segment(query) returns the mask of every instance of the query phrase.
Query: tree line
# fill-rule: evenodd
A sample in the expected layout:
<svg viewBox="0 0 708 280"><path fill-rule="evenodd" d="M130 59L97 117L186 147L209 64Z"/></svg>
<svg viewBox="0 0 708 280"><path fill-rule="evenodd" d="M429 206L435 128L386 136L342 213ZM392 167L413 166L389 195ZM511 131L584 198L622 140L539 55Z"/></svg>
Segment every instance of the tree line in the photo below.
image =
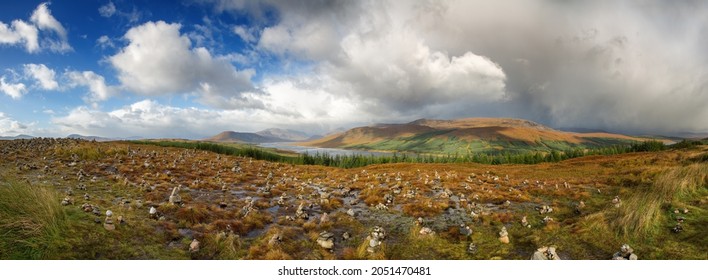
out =
<svg viewBox="0 0 708 280"><path fill-rule="evenodd" d="M395 153L388 155L331 155L326 153L302 154L295 156L282 155L253 146L236 147L206 142L154 141L130 141L137 144L145 144L169 147L204 150L222 154L247 157L268 161L304 165L318 165L345 168L353 168L376 164L399 163L476 163L496 165L501 164L535 164L547 162L557 162L569 159L593 155L614 155L635 152L655 152L670 148L662 142L651 140L650 141L640 142L624 145L617 145L594 148L575 148L562 151L557 150L514 153L510 152L451 154L446 155ZM670 146L676 148L683 148L704 144L700 142L689 142L685 141Z"/></svg>

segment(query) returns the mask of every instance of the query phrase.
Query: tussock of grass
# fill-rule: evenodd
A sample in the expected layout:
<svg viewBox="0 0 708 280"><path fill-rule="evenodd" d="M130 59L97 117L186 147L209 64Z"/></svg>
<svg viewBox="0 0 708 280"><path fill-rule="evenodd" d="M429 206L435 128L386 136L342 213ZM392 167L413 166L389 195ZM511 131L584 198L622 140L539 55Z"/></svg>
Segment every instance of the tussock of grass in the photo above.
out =
<svg viewBox="0 0 708 280"><path fill-rule="evenodd" d="M5 178L0 178L0 259L44 259L51 258L51 248L59 244L66 215L60 205L60 199L56 193L46 188L35 186Z"/></svg>
<svg viewBox="0 0 708 280"><path fill-rule="evenodd" d="M701 187L705 187L708 182L708 164L694 164L689 166L672 168L658 175L653 184L649 187L642 190L639 190L623 202L617 213L617 217L612 224L615 229L623 236L644 237L655 234L661 229L662 222L666 217L660 215L664 206L679 203L680 200L684 200L696 193Z"/></svg>

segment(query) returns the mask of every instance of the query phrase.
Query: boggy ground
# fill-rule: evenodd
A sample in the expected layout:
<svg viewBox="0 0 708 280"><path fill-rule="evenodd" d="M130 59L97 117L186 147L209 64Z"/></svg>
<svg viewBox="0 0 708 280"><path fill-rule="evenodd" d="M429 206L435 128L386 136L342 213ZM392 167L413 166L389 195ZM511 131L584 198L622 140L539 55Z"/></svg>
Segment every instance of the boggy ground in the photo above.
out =
<svg viewBox="0 0 708 280"><path fill-rule="evenodd" d="M124 142L99 143L64 139L35 139L31 140L0 141L0 185L8 192L14 188L52 191L42 198L21 199L29 195L18 192L0 200L0 230L8 236L0 245L0 258L93 259L529 259L538 247L555 246L561 259L610 259L623 243L629 244L640 259L708 259L708 186L707 147L651 153L585 157L552 164L523 165L439 164L391 164L348 169L283 164L222 155L203 151L140 145ZM28 230L17 224L36 224L36 228L48 227L28 213L12 209L35 209L40 207L50 208L54 230ZM113 211L114 231L104 228L107 210ZM508 231L508 244L499 238L503 226ZM374 227L380 227L386 233L373 236ZM679 232L674 233L678 220L682 220ZM53 238L36 238L49 232ZM179 190L169 199L175 187Z"/></svg>

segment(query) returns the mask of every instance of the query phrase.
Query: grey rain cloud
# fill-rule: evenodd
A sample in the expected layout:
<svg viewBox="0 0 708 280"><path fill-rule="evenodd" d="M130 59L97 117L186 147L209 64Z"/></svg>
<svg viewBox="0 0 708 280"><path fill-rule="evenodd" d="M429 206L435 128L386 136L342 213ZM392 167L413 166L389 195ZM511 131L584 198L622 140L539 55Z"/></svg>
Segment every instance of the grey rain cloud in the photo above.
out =
<svg viewBox="0 0 708 280"><path fill-rule="evenodd" d="M345 96L357 102L377 121L412 119L420 117L443 117L504 116L530 119L558 127L585 127L632 133L665 133L708 130L708 78L706 71L708 39L708 2L701 1L349 1L276 1L270 5L280 12L277 25L264 26L257 44L261 50L289 59L313 62L316 66L311 74L325 76L334 82L320 86L337 95ZM245 1L218 1L220 9L266 6Z"/></svg>

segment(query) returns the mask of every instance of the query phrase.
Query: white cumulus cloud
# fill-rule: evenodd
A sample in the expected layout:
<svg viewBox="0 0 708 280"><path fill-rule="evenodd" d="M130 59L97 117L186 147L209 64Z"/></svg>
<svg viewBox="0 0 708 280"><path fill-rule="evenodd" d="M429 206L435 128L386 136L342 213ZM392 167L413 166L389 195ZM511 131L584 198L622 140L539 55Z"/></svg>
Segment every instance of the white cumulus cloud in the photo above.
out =
<svg viewBox="0 0 708 280"><path fill-rule="evenodd" d="M3 77L0 77L0 91L7 95L16 100L21 98L26 92L27 94L27 88L25 84L21 83L19 83L7 82L5 76L1 76Z"/></svg>
<svg viewBox="0 0 708 280"><path fill-rule="evenodd" d="M48 7L49 2L39 4L33 12L28 22L21 20L13 20L10 26L0 21L0 44L8 44L10 45L23 44L27 52L31 53L35 53L44 48L56 52L65 52L73 50L68 41L68 34L66 30L58 20L52 16L51 12Z"/></svg>
<svg viewBox="0 0 708 280"><path fill-rule="evenodd" d="M0 111L0 136L15 136L19 134L27 134L31 133L31 128L35 123L30 124L26 124L19 122L11 117Z"/></svg>
<svg viewBox="0 0 708 280"><path fill-rule="evenodd" d="M88 88L88 94L83 98L87 102L91 102L95 103L100 101L104 101L116 94L118 90L116 87L107 85L104 77L91 71L70 71L65 73L65 75L69 81L68 87L75 87L82 86Z"/></svg>
<svg viewBox="0 0 708 280"><path fill-rule="evenodd" d="M39 87L46 90L55 90L59 87L58 83L55 79L55 71L49 68L43 64L25 64L24 69L25 75L32 78L36 80Z"/></svg>
<svg viewBox="0 0 708 280"><path fill-rule="evenodd" d="M152 96L174 94L197 94L203 96L202 100L209 105L222 108L235 108L241 106L248 106L251 102L238 102L248 98L243 94L256 92L250 78L255 74L253 70L238 70L226 59L215 57L205 48L199 47L193 48L190 40L187 36L180 33L181 24L169 24L161 21L144 24L130 29L123 37L130 43L109 59L110 63L118 72L118 77L124 87L135 93Z"/></svg>

